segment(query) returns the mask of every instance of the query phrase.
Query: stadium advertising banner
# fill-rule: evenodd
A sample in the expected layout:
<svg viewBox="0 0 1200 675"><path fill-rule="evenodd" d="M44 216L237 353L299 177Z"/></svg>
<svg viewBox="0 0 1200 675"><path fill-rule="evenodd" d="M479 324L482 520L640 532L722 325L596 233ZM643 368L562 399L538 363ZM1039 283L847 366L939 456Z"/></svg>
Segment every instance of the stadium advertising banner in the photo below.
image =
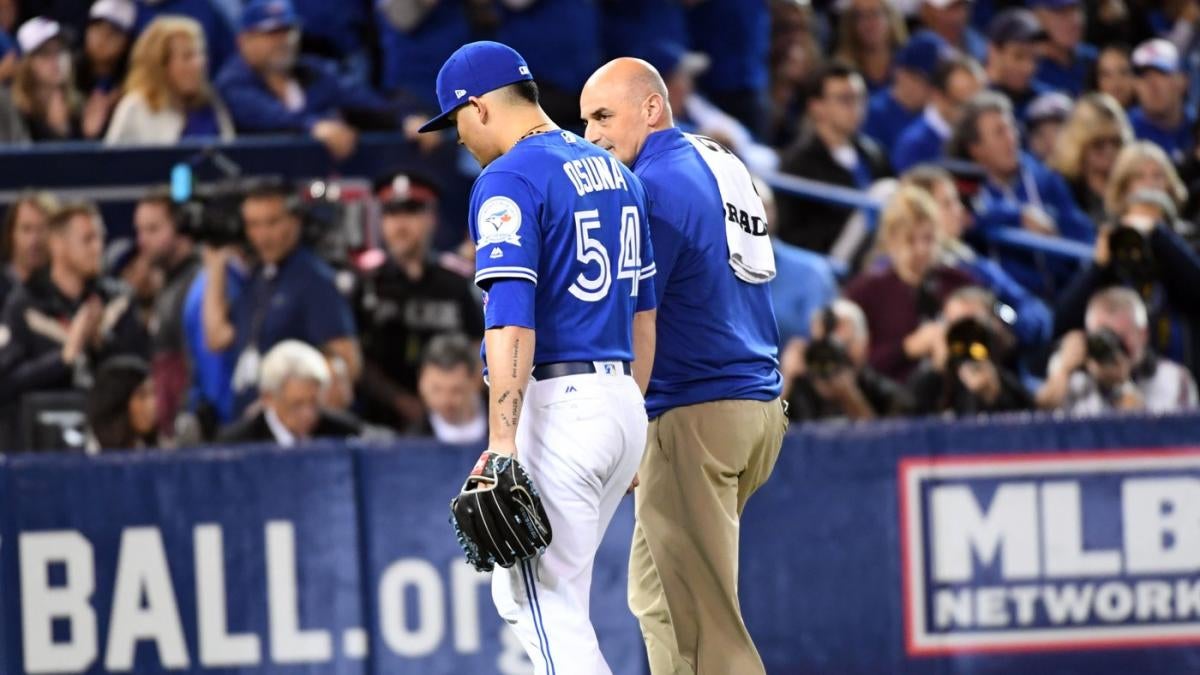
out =
<svg viewBox="0 0 1200 675"><path fill-rule="evenodd" d="M465 564L447 521L449 495L454 494L478 453L411 444L382 450L328 446L305 450L204 450L155 455L112 455L99 458L14 456L0 465L2 601L0 653L5 673L324 673L351 675L374 673L451 674L465 673L532 674L531 665L492 608L488 578ZM635 621L624 608L624 579L632 522L631 504L620 512L596 571L594 613L615 672L640 673L644 659Z"/></svg>
<svg viewBox="0 0 1200 675"><path fill-rule="evenodd" d="M789 435L772 480L751 499L743 518L740 592L746 620L771 675L882 673L1200 673L1200 416L1093 421L910 422L868 426L813 426ZM465 565L447 522L449 501L478 452L411 443L375 448L328 445L303 450L219 449L99 457L11 456L0 460L0 666L4 673L295 673L460 675L531 673L530 665L492 608L488 578ZM646 673L640 635L624 603L632 512L626 499L596 560L591 612L606 656L617 675Z"/></svg>

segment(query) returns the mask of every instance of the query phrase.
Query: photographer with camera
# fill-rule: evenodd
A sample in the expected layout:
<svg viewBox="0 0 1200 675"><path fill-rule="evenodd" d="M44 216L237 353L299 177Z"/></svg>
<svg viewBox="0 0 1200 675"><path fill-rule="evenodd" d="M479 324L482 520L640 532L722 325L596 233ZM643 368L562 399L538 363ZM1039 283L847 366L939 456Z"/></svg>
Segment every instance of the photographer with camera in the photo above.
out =
<svg viewBox="0 0 1200 675"><path fill-rule="evenodd" d="M943 304L939 325L944 326L944 337L930 356L921 365L907 383L918 414L952 413L959 416L1029 409L1033 407L1033 400L1023 385L1012 364L1018 341L1011 326L1001 317L1002 313L1011 315L1011 309L998 302L994 292L978 286L969 286L958 289Z"/></svg>
<svg viewBox="0 0 1200 675"><path fill-rule="evenodd" d="M1141 298L1132 288L1110 287L1094 295L1088 303L1086 313L1086 334L1075 329L1065 335L1055 356L1051 359L1048 378L1037 394L1037 405L1044 409L1060 409L1079 414L1099 414L1114 410L1143 410L1159 413L1195 408L1197 404L1197 388L1192 376L1179 364L1157 355L1149 344L1149 318Z"/></svg>
<svg viewBox="0 0 1200 675"><path fill-rule="evenodd" d="M239 209L244 232L256 260L241 294L230 304L226 298L226 279L228 264L235 251L229 246L206 246L203 256L208 285L203 300L203 325L206 344L212 351L238 354L232 384L236 399L234 408L238 415L256 398L260 358L277 343L292 338L319 348L329 361L335 383L332 392L349 392L361 371L361 356L350 306L335 285L332 269L301 242L302 219L296 194L280 181L263 181L246 190ZM349 399L342 393L333 402L337 408L349 405Z"/></svg>
<svg viewBox="0 0 1200 675"><path fill-rule="evenodd" d="M784 378L783 398L789 402L789 418L795 420L815 420L839 418L854 420L866 420L902 414L911 407L903 387L868 366L869 337L866 317L858 306L849 300L838 299L812 315L810 330L813 340L805 346L800 340L792 341L782 354L780 368Z"/></svg>
<svg viewBox="0 0 1200 675"><path fill-rule="evenodd" d="M1200 268L1200 255L1169 225L1175 217L1175 201L1165 193L1157 190L1138 190L1126 197L1117 223L1103 227L1095 245L1093 262L1077 276L1059 299L1055 319L1055 334L1060 335L1083 326L1089 299L1100 289L1111 286L1129 287L1139 295L1149 319L1149 345L1154 352L1184 365L1195 375L1200 372Z"/></svg>

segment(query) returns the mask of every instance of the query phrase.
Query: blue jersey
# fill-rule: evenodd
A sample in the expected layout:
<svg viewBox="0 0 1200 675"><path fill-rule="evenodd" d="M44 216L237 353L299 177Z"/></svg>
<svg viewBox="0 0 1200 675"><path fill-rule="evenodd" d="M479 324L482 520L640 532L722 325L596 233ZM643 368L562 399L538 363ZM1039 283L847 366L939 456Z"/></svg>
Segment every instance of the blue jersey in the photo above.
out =
<svg viewBox="0 0 1200 675"><path fill-rule="evenodd" d="M714 173L689 139L677 127L650 134L633 168L645 184L654 242L659 305L656 324L657 346L649 388L646 396L648 415L653 419L673 408L718 400L772 400L780 395L782 382L777 360L779 337L769 284L748 284L737 278L730 267L725 221L728 213Z"/></svg>
<svg viewBox="0 0 1200 675"><path fill-rule="evenodd" d="M571 132L549 132L525 139L484 169L472 188L469 227L477 246L475 282L485 291L495 279L518 279L534 282L535 365L569 361L632 360L632 314L656 307L653 280L655 268L647 221L644 190L639 179L611 155Z"/></svg>

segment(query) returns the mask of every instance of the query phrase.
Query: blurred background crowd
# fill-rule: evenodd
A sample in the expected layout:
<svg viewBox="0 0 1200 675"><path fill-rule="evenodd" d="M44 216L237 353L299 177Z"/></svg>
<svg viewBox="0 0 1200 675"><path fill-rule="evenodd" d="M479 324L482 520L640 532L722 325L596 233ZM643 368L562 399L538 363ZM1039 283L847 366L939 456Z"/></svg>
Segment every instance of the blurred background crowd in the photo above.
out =
<svg viewBox="0 0 1200 675"><path fill-rule="evenodd" d="M795 421L976 414L1041 409L1077 414L1194 409L1200 365L1200 214L1200 0L375 0L0 0L0 153L49 142L158 147L202 139L219 148L256 134L313 138L336 160L352 157L365 133L399 134L419 153L453 152L453 134L418 136L414 130L436 110L433 80L447 55L471 39L496 39L517 48L531 65L546 111L563 127L580 130L578 92L595 67L619 55L643 57L663 74L678 125L726 144L759 176L780 271L773 284L786 394ZM330 256L329 235L346 217L324 218L319 207L338 185L257 177L204 187L183 174L139 197L127 222L107 222L92 202L65 199L9 174L0 183L14 191L0 229L0 431L7 449L62 445L100 449L179 447L210 441L294 443L319 436L426 435L451 443L477 443L487 435L478 350L483 328L466 225L442 217L445 186L416 167L369 177L356 203L369 234Z"/></svg>

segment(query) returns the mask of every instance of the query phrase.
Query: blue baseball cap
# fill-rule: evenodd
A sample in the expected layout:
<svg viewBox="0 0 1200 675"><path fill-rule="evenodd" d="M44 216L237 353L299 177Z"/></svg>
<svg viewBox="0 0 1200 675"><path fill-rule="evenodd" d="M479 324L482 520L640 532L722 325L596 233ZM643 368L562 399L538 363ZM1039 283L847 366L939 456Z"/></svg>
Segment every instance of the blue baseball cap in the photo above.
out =
<svg viewBox="0 0 1200 675"><path fill-rule="evenodd" d="M293 28L299 26L301 20L290 0L251 0L244 8L241 16L240 27L242 32L268 32L286 28Z"/></svg>
<svg viewBox="0 0 1200 675"><path fill-rule="evenodd" d="M450 56L440 70L436 80L436 91L441 113L422 126L418 132L423 133L440 130L451 126L449 116L473 96L477 97L502 87L519 82L533 79L526 61L518 52L504 44L491 41L479 41L463 45Z"/></svg>
<svg viewBox="0 0 1200 675"><path fill-rule="evenodd" d="M950 46L941 37L929 30L923 30L913 35L909 39L896 55L896 66L916 73L927 79L932 79L940 62L950 53Z"/></svg>

